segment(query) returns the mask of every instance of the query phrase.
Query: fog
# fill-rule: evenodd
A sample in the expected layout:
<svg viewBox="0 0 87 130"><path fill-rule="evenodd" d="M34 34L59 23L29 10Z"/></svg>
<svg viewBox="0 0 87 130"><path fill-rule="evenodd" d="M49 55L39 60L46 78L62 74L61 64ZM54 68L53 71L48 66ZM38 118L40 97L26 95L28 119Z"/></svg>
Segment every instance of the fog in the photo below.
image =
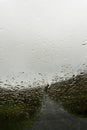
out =
<svg viewBox="0 0 87 130"><path fill-rule="evenodd" d="M77 71L87 63L87 1L85 0L30 0L0 0L0 77L14 77L14 74L17 77L21 78L20 75L24 75L23 79L24 78L30 79L38 75L41 77L43 74L43 77L50 79L51 76L56 74L61 75L61 73L69 72L73 72L73 73Z"/></svg>

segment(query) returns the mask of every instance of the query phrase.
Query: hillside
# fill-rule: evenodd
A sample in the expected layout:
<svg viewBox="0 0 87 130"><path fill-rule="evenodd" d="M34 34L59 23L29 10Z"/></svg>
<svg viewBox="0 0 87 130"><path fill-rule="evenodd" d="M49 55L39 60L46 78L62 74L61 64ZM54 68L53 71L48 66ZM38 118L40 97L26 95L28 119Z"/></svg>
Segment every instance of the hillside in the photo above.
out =
<svg viewBox="0 0 87 130"><path fill-rule="evenodd" d="M47 92L50 97L54 100L59 103L59 101L64 108L65 109L70 112L77 115L83 116L87 116L87 73L80 73L79 75L75 76L72 77L72 78L62 81L49 85L51 86L47 89L46 93Z"/></svg>

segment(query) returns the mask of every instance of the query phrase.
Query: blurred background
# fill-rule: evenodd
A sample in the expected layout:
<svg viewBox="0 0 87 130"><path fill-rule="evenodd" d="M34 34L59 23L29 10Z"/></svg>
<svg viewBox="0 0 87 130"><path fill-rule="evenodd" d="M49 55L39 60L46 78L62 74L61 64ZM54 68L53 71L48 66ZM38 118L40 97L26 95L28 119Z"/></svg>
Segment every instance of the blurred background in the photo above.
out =
<svg viewBox="0 0 87 130"><path fill-rule="evenodd" d="M70 75L78 73L79 71L86 70L87 58L87 1L85 0L29 0L0 0L0 80L7 80L18 82L22 80L30 82L34 82L37 80L42 82L42 83L46 82L50 82L53 78L54 77L60 77L66 75Z"/></svg>

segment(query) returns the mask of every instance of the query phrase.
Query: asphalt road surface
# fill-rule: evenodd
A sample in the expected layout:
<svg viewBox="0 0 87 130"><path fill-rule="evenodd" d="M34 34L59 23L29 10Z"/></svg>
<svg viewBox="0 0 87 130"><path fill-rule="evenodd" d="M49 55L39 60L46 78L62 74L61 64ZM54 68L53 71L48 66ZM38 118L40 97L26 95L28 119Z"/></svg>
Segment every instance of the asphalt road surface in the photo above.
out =
<svg viewBox="0 0 87 130"><path fill-rule="evenodd" d="M32 127L32 129L30 130L87 130L87 118L80 118L72 115L68 113L64 110L57 104L46 95L44 101L41 112L38 118ZM27 130L29 130L28 128Z"/></svg>

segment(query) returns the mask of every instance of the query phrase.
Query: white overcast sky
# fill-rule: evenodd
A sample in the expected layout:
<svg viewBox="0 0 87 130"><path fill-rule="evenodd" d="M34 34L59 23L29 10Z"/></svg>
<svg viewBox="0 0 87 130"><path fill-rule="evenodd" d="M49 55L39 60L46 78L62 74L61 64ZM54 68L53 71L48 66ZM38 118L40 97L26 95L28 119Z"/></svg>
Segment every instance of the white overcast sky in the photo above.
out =
<svg viewBox="0 0 87 130"><path fill-rule="evenodd" d="M25 71L29 71L37 73L37 72L46 73L57 73L60 67L64 66L68 67L71 66L75 68L87 60L87 45L81 45L83 44L87 44L87 0L0 0L0 73L5 75L6 73L15 72Z"/></svg>

